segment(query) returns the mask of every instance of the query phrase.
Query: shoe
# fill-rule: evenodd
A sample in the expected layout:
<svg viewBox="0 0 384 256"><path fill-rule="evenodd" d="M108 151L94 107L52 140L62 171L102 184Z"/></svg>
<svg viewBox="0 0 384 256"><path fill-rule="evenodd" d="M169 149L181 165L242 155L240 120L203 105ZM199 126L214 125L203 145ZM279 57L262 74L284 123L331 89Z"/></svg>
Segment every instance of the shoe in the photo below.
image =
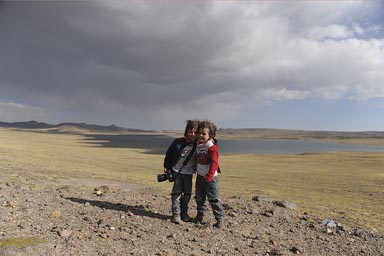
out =
<svg viewBox="0 0 384 256"><path fill-rule="evenodd" d="M198 214L194 219L193 221L196 223L198 223L203 224L204 222L203 221L203 217L205 216L201 215Z"/></svg>
<svg viewBox="0 0 384 256"><path fill-rule="evenodd" d="M171 222L177 224L181 224L182 222L179 214L173 214L171 220Z"/></svg>
<svg viewBox="0 0 384 256"><path fill-rule="evenodd" d="M185 222L191 222L192 220L192 218L187 214L181 216L181 220Z"/></svg>
<svg viewBox="0 0 384 256"><path fill-rule="evenodd" d="M223 226L223 221L222 220L218 220L213 226L214 228L221 229Z"/></svg>

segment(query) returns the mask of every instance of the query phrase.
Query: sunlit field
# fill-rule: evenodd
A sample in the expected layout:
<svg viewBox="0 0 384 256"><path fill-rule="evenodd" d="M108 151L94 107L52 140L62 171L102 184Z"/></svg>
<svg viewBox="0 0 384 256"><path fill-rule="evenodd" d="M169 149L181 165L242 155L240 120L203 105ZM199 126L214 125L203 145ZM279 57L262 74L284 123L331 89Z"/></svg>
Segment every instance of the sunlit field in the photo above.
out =
<svg viewBox="0 0 384 256"><path fill-rule="evenodd" d="M325 218L334 218L346 225L373 228L384 232L384 153L322 153L320 154L283 155L220 155L220 164L222 171L219 181L222 193L225 197L236 196L251 200L253 196L258 195L267 196L277 200L286 200L297 204L299 213L307 212ZM82 135L38 133L4 129L0 129L0 184L7 182L19 182L30 183L38 189L48 186L60 186L64 180L69 180L79 178L100 178L121 181L133 182L148 185L164 193L169 193L172 185L168 182L158 183L155 174L162 173L163 156L150 154L138 149L114 148L108 148L90 144Z"/></svg>

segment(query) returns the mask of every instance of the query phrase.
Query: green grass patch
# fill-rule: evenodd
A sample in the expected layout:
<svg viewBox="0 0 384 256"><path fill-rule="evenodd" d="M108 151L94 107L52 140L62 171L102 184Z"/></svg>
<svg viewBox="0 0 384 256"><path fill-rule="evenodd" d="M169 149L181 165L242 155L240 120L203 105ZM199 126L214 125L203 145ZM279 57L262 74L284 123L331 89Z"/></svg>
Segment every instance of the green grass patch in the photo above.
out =
<svg viewBox="0 0 384 256"><path fill-rule="evenodd" d="M39 244L46 243L47 241L41 238L33 237L22 238L18 237L13 237L15 238L0 239L0 249L2 249L6 247L12 247L19 248L31 246L35 246Z"/></svg>

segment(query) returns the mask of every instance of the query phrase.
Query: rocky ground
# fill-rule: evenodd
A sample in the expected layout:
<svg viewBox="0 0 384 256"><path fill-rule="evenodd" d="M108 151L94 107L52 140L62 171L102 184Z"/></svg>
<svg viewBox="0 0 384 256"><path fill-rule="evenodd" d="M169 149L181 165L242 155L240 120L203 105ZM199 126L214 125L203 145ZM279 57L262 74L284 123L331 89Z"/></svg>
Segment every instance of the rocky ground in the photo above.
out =
<svg viewBox="0 0 384 256"><path fill-rule="evenodd" d="M298 255L384 255L384 234L376 231L359 228L348 228L334 220L324 220L308 214L297 212L293 204L273 201L256 195L252 198L223 197L226 215L225 226L219 230L212 227L214 219L209 211L206 224L185 223L181 225L170 223L170 196L141 185L104 180L72 178L52 181L44 178L32 179L16 177L14 172L12 176L1 176L0 181L0 255ZM196 215L195 204L191 201L191 216Z"/></svg>

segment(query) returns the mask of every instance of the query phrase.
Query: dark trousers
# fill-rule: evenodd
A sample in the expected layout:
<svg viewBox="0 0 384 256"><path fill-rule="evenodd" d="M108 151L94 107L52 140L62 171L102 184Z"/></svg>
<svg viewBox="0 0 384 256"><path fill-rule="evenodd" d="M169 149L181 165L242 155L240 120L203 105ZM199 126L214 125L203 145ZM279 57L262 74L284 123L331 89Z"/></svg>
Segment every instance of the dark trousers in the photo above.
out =
<svg viewBox="0 0 384 256"><path fill-rule="evenodd" d="M210 183L204 180L203 176L197 175L195 187L195 198L197 206L197 214L203 216L207 210L206 199L207 197L210 204L214 214L216 220L221 221L224 217L224 213L222 204L219 198L218 176L216 176Z"/></svg>
<svg viewBox="0 0 384 256"><path fill-rule="evenodd" d="M176 175L175 180L173 186L171 197L172 203L172 213L175 214L187 215L188 213L188 205L190 201L191 197L192 187L192 175L182 174L180 174L180 173Z"/></svg>

